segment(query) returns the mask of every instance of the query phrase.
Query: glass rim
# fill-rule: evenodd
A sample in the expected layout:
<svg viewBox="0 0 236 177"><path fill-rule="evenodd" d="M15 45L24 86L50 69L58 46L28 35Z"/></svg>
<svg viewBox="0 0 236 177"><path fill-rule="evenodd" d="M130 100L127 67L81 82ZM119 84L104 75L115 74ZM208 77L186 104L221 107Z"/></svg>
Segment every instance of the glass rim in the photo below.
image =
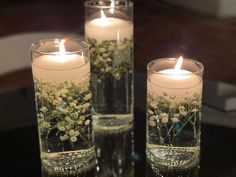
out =
<svg viewBox="0 0 236 177"><path fill-rule="evenodd" d="M89 0L85 2L84 5L86 8L99 8L106 9L110 8L109 9L111 8L110 5L98 5L100 4L96 5L92 3L97 2L101 1L102 0ZM126 0L114 0L114 2L125 2L125 4L123 5L115 5L114 8L120 8L128 6L129 7L133 7L133 2L129 0L128 1ZM113 2L110 0L104 0L106 1L102 1L104 2Z"/></svg>
<svg viewBox="0 0 236 177"><path fill-rule="evenodd" d="M151 68L153 65L154 64L157 62L168 60L169 61L176 61L179 59L177 58L157 58L159 59L155 59L149 62L148 63L146 67L147 69L147 71L151 71L153 73L161 75L168 75L164 73L160 73L160 71L156 71L156 70ZM198 70L193 72L191 71L190 73L182 74L183 75L194 75L203 73L204 69L204 65L200 62L197 60L193 59L183 58L184 59L183 62L186 61L192 62L196 64L197 64L199 69ZM168 68L171 69L175 69L173 68Z"/></svg>
<svg viewBox="0 0 236 177"><path fill-rule="evenodd" d="M64 42L66 43L68 41L75 41L79 43L82 47L81 49L70 52L67 52L63 55L66 55L77 54L89 49L89 45L85 42L78 38L47 38L49 39L44 39L32 42L31 46L30 47L30 52L33 53L39 54L42 55L47 55L54 56L58 55L57 53L47 52L45 52L37 51L37 47L35 46L41 46L40 43L51 42L55 42L57 40L59 41L63 39L67 40Z"/></svg>

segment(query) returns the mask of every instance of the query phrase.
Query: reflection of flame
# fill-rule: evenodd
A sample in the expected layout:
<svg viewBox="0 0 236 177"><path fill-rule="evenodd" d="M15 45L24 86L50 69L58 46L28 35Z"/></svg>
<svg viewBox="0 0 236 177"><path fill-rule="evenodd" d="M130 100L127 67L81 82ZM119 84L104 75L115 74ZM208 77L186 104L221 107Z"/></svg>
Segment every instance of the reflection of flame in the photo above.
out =
<svg viewBox="0 0 236 177"><path fill-rule="evenodd" d="M66 40L62 39L59 44L59 51L60 55L65 55L65 49L64 45L65 41Z"/></svg>
<svg viewBox="0 0 236 177"><path fill-rule="evenodd" d="M111 0L111 2L109 12L112 14L114 14L114 10L115 4L114 0Z"/></svg>
<svg viewBox="0 0 236 177"><path fill-rule="evenodd" d="M180 56L177 61L175 68L175 70L180 70L181 67L183 62L183 58L184 57Z"/></svg>
<svg viewBox="0 0 236 177"><path fill-rule="evenodd" d="M117 34L117 43L121 42L120 41L120 31L118 27Z"/></svg>

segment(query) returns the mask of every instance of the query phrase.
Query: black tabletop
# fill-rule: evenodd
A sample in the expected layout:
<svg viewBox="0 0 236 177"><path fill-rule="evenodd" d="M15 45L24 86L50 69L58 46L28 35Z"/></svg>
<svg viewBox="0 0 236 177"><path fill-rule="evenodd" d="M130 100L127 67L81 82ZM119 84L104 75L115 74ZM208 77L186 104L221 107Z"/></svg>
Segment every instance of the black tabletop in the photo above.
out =
<svg viewBox="0 0 236 177"><path fill-rule="evenodd" d="M38 138L34 100L33 93L33 87L29 87L7 93L0 94L0 101L1 125L0 137L1 141L0 148L0 177L38 177L42 176L40 164L40 160ZM107 150L97 158L98 166L91 170L90 176L95 176L95 174L106 177L118 176L125 177L150 177L157 176L146 162L145 155L145 126L146 122L145 113L145 92L141 90L145 89L145 83L140 89L140 83L144 83L145 78L136 78L135 91L135 111L134 128L119 132L95 134L95 141L96 145ZM200 168L192 172L192 176L207 177L236 177L236 132L234 128L230 128L217 125L202 123ZM123 160L123 165L119 165L118 157ZM166 176L174 177L172 173ZM185 176L191 176L190 173Z"/></svg>

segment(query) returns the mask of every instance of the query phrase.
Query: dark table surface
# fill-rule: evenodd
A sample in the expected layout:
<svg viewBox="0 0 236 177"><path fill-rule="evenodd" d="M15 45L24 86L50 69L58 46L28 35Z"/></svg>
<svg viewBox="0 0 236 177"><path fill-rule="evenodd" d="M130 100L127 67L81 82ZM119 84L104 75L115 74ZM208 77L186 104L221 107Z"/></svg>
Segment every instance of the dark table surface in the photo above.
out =
<svg viewBox="0 0 236 177"><path fill-rule="evenodd" d="M36 120L35 108L33 94L33 87L28 87L17 90L0 94L0 100L1 126L0 137L1 141L0 148L0 177L37 177L41 176L40 162L38 138ZM201 146L201 160L200 164L199 177L236 177L236 129L221 126L202 123ZM134 170L135 168L135 177L143 177L145 176L152 177L150 168L146 168L145 151L145 94L140 93L140 84L145 90L144 78L136 77L135 92L135 107L134 136L134 148L133 161L135 161ZM126 147L121 142L114 148ZM122 155L130 155L125 152L121 152ZM122 136L127 138L125 131ZM132 143L132 140L127 139L128 143ZM112 150L106 152L112 154ZM113 141L110 137L109 141ZM12 119L16 121L9 121Z"/></svg>

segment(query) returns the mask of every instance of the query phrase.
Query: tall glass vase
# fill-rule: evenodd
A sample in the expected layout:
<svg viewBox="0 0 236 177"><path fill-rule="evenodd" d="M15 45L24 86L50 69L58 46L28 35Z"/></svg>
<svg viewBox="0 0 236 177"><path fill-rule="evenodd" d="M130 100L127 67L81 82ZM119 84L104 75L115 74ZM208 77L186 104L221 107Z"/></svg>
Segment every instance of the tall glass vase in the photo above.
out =
<svg viewBox="0 0 236 177"><path fill-rule="evenodd" d="M50 40L42 40L32 44L31 52L32 56L32 68L35 91L35 97L37 113L38 125L42 166L49 174L76 175L84 173L90 169L94 163L95 156L93 136L91 121L91 93L89 81L90 81L90 62L88 56L88 47L83 43L77 40L71 39L54 39Z"/></svg>
<svg viewBox="0 0 236 177"><path fill-rule="evenodd" d="M166 58L164 59L158 59L150 62L147 67L148 68L147 89L147 139L146 148L147 160L156 171L160 174L164 175L167 171L173 173L182 173L198 166L200 150L200 123L201 111L202 89L202 85L203 65L196 60L184 59Z"/></svg>
<svg viewBox="0 0 236 177"><path fill-rule="evenodd" d="M129 1L118 0L110 1L102 1L96 0L94 1L87 1L85 4L86 11L85 34L86 41L90 46L90 54L91 62L93 97L92 97L94 113L93 115L94 123L94 130L118 130L126 128L132 124L133 118L133 3Z"/></svg>

